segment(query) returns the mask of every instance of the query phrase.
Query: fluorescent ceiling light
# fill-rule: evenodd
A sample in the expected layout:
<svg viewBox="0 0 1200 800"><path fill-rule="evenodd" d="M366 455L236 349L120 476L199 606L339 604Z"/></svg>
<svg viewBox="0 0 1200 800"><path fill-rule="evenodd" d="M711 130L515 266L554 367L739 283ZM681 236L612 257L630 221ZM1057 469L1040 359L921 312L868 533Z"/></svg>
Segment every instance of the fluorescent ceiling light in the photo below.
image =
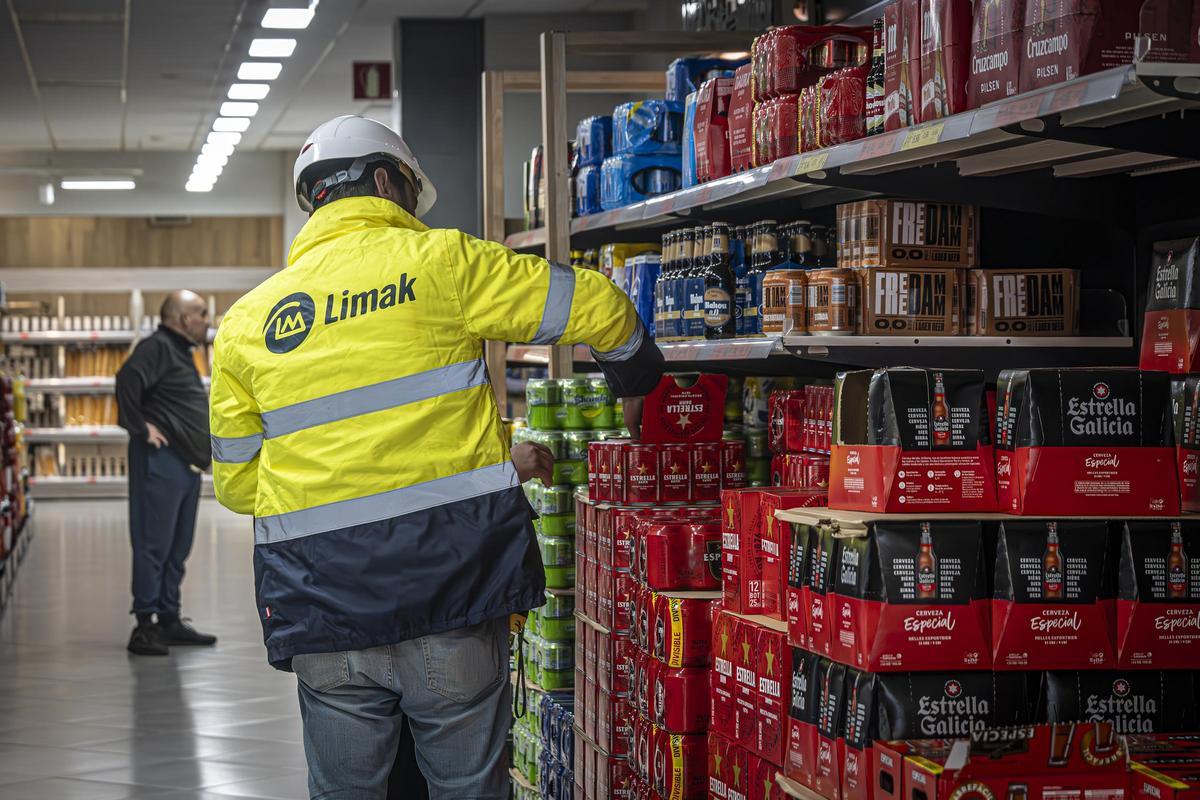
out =
<svg viewBox="0 0 1200 800"><path fill-rule="evenodd" d="M59 185L64 190L131 190L136 188L135 180L129 179L122 179L64 178Z"/></svg>
<svg viewBox="0 0 1200 800"><path fill-rule="evenodd" d="M197 164L194 168L189 178L189 181L203 182L204 181L215 182L222 172L224 168L211 165L201 165Z"/></svg>
<svg viewBox="0 0 1200 800"><path fill-rule="evenodd" d="M213 131L218 132L243 132L249 128L250 121L247 117L226 117L222 116L213 121Z"/></svg>
<svg viewBox="0 0 1200 800"><path fill-rule="evenodd" d="M235 148L233 144L207 143L202 146L201 151L201 155L212 155L229 156L234 152Z"/></svg>
<svg viewBox="0 0 1200 800"><path fill-rule="evenodd" d="M270 88L269 84L261 83L236 83L231 85L228 91L228 97L232 100L260 100L266 97L269 92Z"/></svg>
<svg viewBox="0 0 1200 800"><path fill-rule="evenodd" d="M213 188L215 184L212 182L205 180L198 180L194 178L188 180L185 186L185 190L189 192L210 192Z"/></svg>
<svg viewBox="0 0 1200 800"><path fill-rule="evenodd" d="M235 147L241 140L243 134L236 132L214 131L207 134L206 143L210 145L215 145Z"/></svg>
<svg viewBox="0 0 1200 800"><path fill-rule="evenodd" d="M201 153L197 158L196 162L197 166L202 165L212 165L222 167L229 162L228 156L221 154L205 154Z"/></svg>
<svg viewBox="0 0 1200 800"><path fill-rule="evenodd" d="M308 8L270 8L265 13L261 22L261 27L269 29L303 29L307 27L313 18L315 12Z"/></svg>
<svg viewBox="0 0 1200 800"><path fill-rule="evenodd" d="M268 81L276 79L281 74L282 64L278 62L243 62L240 66L237 75L237 79L245 81Z"/></svg>
<svg viewBox="0 0 1200 800"><path fill-rule="evenodd" d="M251 58L285 58L291 56L296 46L296 39L258 38L251 41L248 53Z"/></svg>
<svg viewBox="0 0 1200 800"><path fill-rule="evenodd" d="M249 102L223 102L219 112L222 117L252 117L257 114L259 107L257 103Z"/></svg>

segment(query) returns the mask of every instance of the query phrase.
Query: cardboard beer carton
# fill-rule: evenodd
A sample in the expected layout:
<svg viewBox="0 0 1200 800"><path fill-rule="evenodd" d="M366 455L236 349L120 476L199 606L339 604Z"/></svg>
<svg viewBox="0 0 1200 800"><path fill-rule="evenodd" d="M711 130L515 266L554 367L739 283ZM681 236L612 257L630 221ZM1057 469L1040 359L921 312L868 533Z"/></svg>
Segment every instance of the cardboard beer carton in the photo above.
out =
<svg viewBox="0 0 1200 800"><path fill-rule="evenodd" d="M968 738L922 742L880 742L876 750L886 751L892 760L902 763L903 797L924 797L933 800L967 797L994 798L1081 796L1097 800L1124 800L1129 780L1126 768L1127 754L1124 739L1112 731L1111 726L1081 723L1038 725L977 731Z"/></svg>
<svg viewBox="0 0 1200 800"><path fill-rule="evenodd" d="M845 727L847 666L827 661L817 674L818 712L815 730L816 757L811 787L818 793L826 797L835 798L839 796L842 775L843 757L839 743L844 746Z"/></svg>
<svg viewBox="0 0 1200 800"><path fill-rule="evenodd" d="M697 181L701 183L729 175L731 171L729 129L730 104L735 85L735 78L717 77L705 81L698 91L695 119L693 124Z"/></svg>
<svg viewBox="0 0 1200 800"><path fill-rule="evenodd" d="M968 105L973 108L1017 94L1020 90L1020 72L1022 53L1020 42L1024 19L1025 0L985 0L975 4L970 57L970 74L968 82Z"/></svg>
<svg viewBox="0 0 1200 800"><path fill-rule="evenodd" d="M815 534L808 549L808 613L807 628L812 652L829 657L833 651L833 633L836 622L833 611L835 586L833 572L838 559L841 540L834 536L832 528L822 525Z"/></svg>
<svg viewBox="0 0 1200 800"><path fill-rule="evenodd" d="M772 489L761 492L759 510L759 550L762 555L762 588L763 594L762 615L785 621L787 609L785 592L789 564L790 530L786 524L776 518L775 512L782 509L801 508L827 505L827 492L819 489Z"/></svg>
<svg viewBox="0 0 1200 800"><path fill-rule="evenodd" d="M890 131L912 126L922 121L920 98L921 72L921 0L897 0L884 7L885 72L884 81L884 120L885 130Z"/></svg>
<svg viewBox="0 0 1200 800"><path fill-rule="evenodd" d="M737 689L734 663L737 657L737 627L742 623L739 619L724 611L717 611L713 621L713 662L710 683L710 717L712 730L732 741L741 740L737 727L736 693Z"/></svg>
<svg viewBox="0 0 1200 800"><path fill-rule="evenodd" d="M1200 375L1171 377L1171 402L1176 459L1176 470L1180 488L1182 511L1200 511Z"/></svg>
<svg viewBox="0 0 1200 800"><path fill-rule="evenodd" d="M710 731L708 735L708 796L720 800L728 800L732 764L729 755L730 748L734 746L729 740L715 731Z"/></svg>
<svg viewBox="0 0 1200 800"><path fill-rule="evenodd" d="M1162 370L1175 374L1200 372L1200 280L1198 258L1200 254L1200 238L1156 242L1153 246L1150 284L1147 297L1139 365L1143 370Z"/></svg>
<svg viewBox="0 0 1200 800"><path fill-rule="evenodd" d="M1184 757L1180 760L1187 762L1188 772L1177 771L1163 772L1135 760L1130 762L1133 800L1195 800L1200 797L1200 755Z"/></svg>
<svg viewBox="0 0 1200 800"><path fill-rule="evenodd" d="M871 267L861 270L864 332L868 334L916 336L953 336L962 333L962 311L963 291L960 269Z"/></svg>
<svg viewBox="0 0 1200 800"><path fill-rule="evenodd" d="M966 331L968 335L989 336L1079 336L1080 305L1079 270L1062 268L1057 269L971 269L966 272Z"/></svg>
<svg viewBox="0 0 1200 800"><path fill-rule="evenodd" d="M838 266L853 268L887 267L896 270L965 269L976 265L974 239L978 226L978 209L973 205L901 199L873 199L841 204L836 208L840 233Z"/></svg>
<svg viewBox="0 0 1200 800"><path fill-rule="evenodd" d="M793 647L791 658L792 671L790 703L788 709L786 751L782 770L788 778L811 787L815 778L816 760L816 726L820 709L819 678L831 662L803 649Z"/></svg>
<svg viewBox="0 0 1200 800"><path fill-rule="evenodd" d="M1179 502L1168 374L1160 372L1143 372L1130 368L1004 370L997 383L997 436L996 473L1001 509L1014 514L1050 516L1065 515L1121 516L1178 515Z"/></svg>
<svg viewBox="0 0 1200 800"><path fill-rule="evenodd" d="M1110 557L1110 530L1107 521L1005 520L1000 525L992 603L992 653L994 669L1099 669L1115 667L1114 626L1115 565Z"/></svg>
<svg viewBox="0 0 1200 800"><path fill-rule="evenodd" d="M785 528L790 531L790 545L788 555L788 572L785 592L786 604L786 620L788 627L788 641L791 646L812 649L809 626L811 599L811 592L809 586L808 569L810 554L809 549L814 536L819 536L819 529L814 525L797 522L787 522Z"/></svg>
<svg viewBox="0 0 1200 800"><path fill-rule="evenodd" d="M752 752L756 752L758 731L757 718L759 705L757 660L758 626L741 619L734 630L734 699L736 744Z"/></svg>
<svg viewBox="0 0 1200 800"><path fill-rule="evenodd" d="M776 781L776 775L779 771L779 767L767 759L750 754L748 757L749 773L748 800L786 800L787 796Z"/></svg>
<svg viewBox="0 0 1200 800"><path fill-rule="evenodd" d="M920 65L921 85L920 93L921 121L927 121L947 117L967 109L967 86L969 81L972 28L972 0L921 0L922 27Z"/></svg>
<svg viewBox="0 0 1200 800"><path fill-rule="evenodd" d="M730 99L728 118L728 136L731 172L736 173L749 169L752 165L752 137L753 125L752 121L754 104L751 88L751 65L747 64L735 69L732 95Z"/></svg>
<svg viewBox="0 0 1200 800"><path fill-rule="evenodd" d="M1117 668L1189 669L1200 665L1200 556L1200 526L1192 520L1130 521L1123 524L1116 618Z"/></svg>
<svg viewBox="0 0 1200 800"><path fill-rule="evenodd" d="M842 373L837 376L833 451L831 455L829 505L833 508L889 513L956 512L987 512L996 510L992 450L985 415L984 377L979 370L931 370L912 368L889 368Z"/></svg>
<svg viewBox="0 0 1200 800"><path fill-rule="evenodd" d="M728 376L703 373L690 382L683 376L663 375L659 383L645 398L640 441L653 444L719 442L722 437L724 408L728 382Z"/></svg>
<svg viewBox="0 0 1200 800"><path fill-rule="evenodd" d="M1028 724L1029 718L1028 685L1025 674L954 671L944 672L887 673L876 675L875 695L878 705L879 737L883 739L958 738L993 727Z"/></svg>
<svg viewBox="0 0 1200 800"><path fill-rule="evenodd" d="M1197 713L1193 671L1132 670L1128 671L1084 671L1072 672L1048 671L1043 674L1035 714L1037 722L1057 723L1078 720L1113 723L1117 734L1194 731L1197 727Z"/></svg>
<svg viewBox="0 0 1200 800"><path fill-rule="evenodd" d="M756 652L756 672L758 680L758 700L756 752L762 758L776 765L782 765L786 749L786 732L788 711L791 695L792 663L792 651L787 645L785 633L759 627L757 631Z"/></svg>
<svg viewBox="0 0 1200 800"><path fill-rule="evenodd" d="M873 745L878 736L878 709L875 699L876 677L870 673L852 669L847 671L846 688L845 733L841 744L842 766L840 794L842 800L873 800Z"/></svg>
<svg viewBox="0 0 1200 800"><path fill-rule="evenodd" d="M876 521L855 536L842 529L832 575L832 658L870 672L927 670L984 669L991 666L986 585L980 523L966 520L939 520L933 515L928 521L910 522Z"/></svg>

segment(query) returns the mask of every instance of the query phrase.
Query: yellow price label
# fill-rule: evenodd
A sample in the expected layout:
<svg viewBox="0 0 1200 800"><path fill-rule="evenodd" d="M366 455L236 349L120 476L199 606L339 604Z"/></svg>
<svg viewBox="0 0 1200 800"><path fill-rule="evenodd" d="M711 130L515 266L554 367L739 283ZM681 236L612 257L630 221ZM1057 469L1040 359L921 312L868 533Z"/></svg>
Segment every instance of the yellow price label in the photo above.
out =
<svg viewBox="0 0 1200 800"><path fill-rule="evenodd" d="M933 144L938 142L945 126L943 122L938 124L916 129L910 130L906 136L901 148L902 150L906 150Z"/></svg>
<svg viewBox="0 0 1200 800"><path fill-rule="evenodd" d="M800 157L794 169L793 175L800 175L805 174L823 169L830 154L826 151L807 154Z"/></svg>

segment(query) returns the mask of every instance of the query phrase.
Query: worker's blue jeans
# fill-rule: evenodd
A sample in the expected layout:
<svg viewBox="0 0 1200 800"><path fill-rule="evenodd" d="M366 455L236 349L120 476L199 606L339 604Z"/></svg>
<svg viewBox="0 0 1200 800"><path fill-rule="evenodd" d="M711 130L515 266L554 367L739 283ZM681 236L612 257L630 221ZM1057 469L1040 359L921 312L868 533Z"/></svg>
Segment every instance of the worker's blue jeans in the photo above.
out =
<svg viewBox="0 0 1200 800"><path fill-rule="evenodd" d="M178 617L180 609L180 588L185 570L185 561L192 548L202 476L178 452L168 445L157 448L141 439L131 439L128 449L129 491L129 513L132 554L132 575L133 613L138 614L157 614L161 617Z"/></svg>
<svg viewBox="0 0 1200 800"><path fill-rule="evenodd" d="M311 799L372 800L385 797L403 722L407 719L414 737L417 760L427 780L431 800L505 800L508 796L505 741L511 722L511 693L507 665L507 617L461 629L367 650L294 656L292 665L297 676Z"/></svg>

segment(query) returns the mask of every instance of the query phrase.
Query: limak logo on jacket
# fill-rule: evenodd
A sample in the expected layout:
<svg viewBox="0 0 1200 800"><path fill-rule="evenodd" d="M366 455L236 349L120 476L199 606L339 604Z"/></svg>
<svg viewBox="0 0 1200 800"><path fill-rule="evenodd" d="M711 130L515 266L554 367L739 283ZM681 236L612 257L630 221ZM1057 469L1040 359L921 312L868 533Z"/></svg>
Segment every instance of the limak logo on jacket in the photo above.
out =
<svg viewBox="0 0 1200 800"><path fill-rule="evenodd" d="M263 328L266 348L277 355L289 352L302 345L316 324L315 304L311 296L303 292L295 292L278 301L268 315ZM416 279L402 273L397 282L353 294L348 289L342 290L339 305L334 293L327 295L325 306L324 324L329 325L416 300L413 288Z"/></svg>

